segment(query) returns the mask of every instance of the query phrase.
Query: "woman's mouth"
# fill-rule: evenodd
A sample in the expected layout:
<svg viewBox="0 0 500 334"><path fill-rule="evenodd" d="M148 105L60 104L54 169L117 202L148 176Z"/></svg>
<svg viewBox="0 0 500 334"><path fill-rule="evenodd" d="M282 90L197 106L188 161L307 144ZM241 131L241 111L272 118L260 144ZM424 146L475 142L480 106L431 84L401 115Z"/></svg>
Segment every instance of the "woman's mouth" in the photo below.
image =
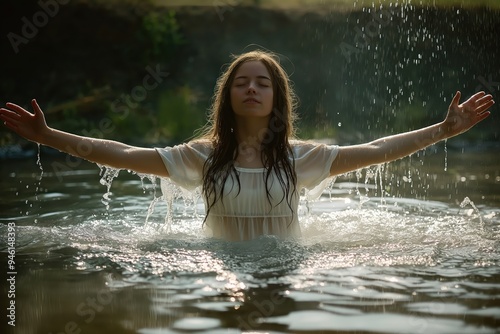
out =
<svg viewBox="0 0 500 334"><path fill-rule="evenodd" d="M253 98L248 98L244 100L243 103L251 104L260 103L257 99Z"/></svg>

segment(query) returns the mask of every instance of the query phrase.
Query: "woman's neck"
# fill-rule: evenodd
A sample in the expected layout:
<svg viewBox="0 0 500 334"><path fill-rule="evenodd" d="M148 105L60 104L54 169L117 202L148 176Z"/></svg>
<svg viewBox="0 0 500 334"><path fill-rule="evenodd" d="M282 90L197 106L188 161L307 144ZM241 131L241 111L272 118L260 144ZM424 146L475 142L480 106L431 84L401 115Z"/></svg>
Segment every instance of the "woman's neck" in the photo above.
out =
<svg viewBox="0 0 500 334"><path fill-rule="evenodd" d="M236 139L239 145L252 146L260 148L262 142L267 136L269 120L268 118L244 118L236 117L236 127L234 130L236 135Z"/></svg>
<svg viewBox="0 0 500 334"><path fill-rule="evenodd" d="M242 118L236 120L236 130L235 128L236 139L238 143L238 155L235 163L240 167L255 168L264 167L261 154L263 141L265 141L268 136L268 124L269 120L266 118L253 118L251 119L247 118L241 119Z"/></svg>

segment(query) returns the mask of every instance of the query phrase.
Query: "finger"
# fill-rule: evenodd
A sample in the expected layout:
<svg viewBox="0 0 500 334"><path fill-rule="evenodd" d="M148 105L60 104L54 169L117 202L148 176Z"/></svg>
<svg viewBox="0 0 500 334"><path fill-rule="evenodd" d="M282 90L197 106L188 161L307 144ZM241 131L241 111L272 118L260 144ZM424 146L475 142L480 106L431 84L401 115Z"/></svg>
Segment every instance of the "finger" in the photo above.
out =
<svg viewBox="0 0 500 334"><path fill-rule="evenodd" d="M0 112L0 119L4 121L4 122L13 123L19 124L21 121L21 117L16 113L11 111L5 110L8 112Z"/></svg>
<svg viewBox="0 0 500 334"><path fill-rule="evenodd" d="M4 121L3 124L10 129L16 132L17 132L18 126L12 122L8 121Z"/></svg>
<svg viewBox="0 0 500 334"><path fill-rule="evenodd" d="M33 115L25 109L13 103L8 102L7 104L6 102L6 106L12 110L16 111L16 112L21 115L25 114L24 115L28 114L29 115Z"/></svg>
<svg viewBox="0 0 500 334"><path fill-rule="evenodd" d="M483 91L480 91L476 93L469 98L470 99L477 99L482 97L487 94Z"/></svg>
<svg viewBox="0 0 500 334"><path fill-rule="evenodd" d="M450 104L451 105L449 106L454 108L458 107L458 104L461 97L461 92L459 91L457 91L455 95Z"/></svg>
<svg viewBox="0 0 500 334"><path fill-rule="evenodd" d="M487 112L484 112L478 115L478 119L476 123L478 123L485 119L486 118L491 114L489 111L485 111Z"/></svg>
<svg viewBox="0 0 500 334"><path fill-rule="evenodd" d="M2 118L16 119L20 119L21 117L19 114L11 110L3 108L0 108L0 116L2 116Z"/></svg>
<svg viewBox="0 0 500 334"><path fill-rule="evenodd" d="M35 115L39 115L43 114L43 113L36 100L37 99L33 99L31 102L31 104L35 113Z"/></svg>
<svg viewBox="0 0 500 334"><path fill-rule="evenodd" d="M481 114L485 112L487 110L496 103L492 100L489 101L476 108L475 110L477 114Z"/></svg>
<svg viewBox="0 0 500 334"><path fill-rule="evenodd" d="M481 105L493 100L493 96L489 94L487 95L486 95L482 97L477 100L476 101L476 105Z"/></svg>
<svg viewBox="0 0 500 334"><path fill-rule="evenodd" d="M468 100L467 100L462 104L476 103L477 100L485 96L486 93L484 91L480 91L471 96Z"/></svg>

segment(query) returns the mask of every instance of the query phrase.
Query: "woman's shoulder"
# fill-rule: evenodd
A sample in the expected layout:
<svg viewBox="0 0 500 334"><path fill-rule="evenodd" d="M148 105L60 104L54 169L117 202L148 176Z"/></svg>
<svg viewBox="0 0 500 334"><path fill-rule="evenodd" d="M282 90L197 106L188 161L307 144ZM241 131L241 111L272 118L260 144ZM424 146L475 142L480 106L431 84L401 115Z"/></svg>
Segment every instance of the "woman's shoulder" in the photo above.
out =
<svg viewBox="0 0 500 334"><path fill-rule="evenodd" d="M337 145L330 140L307 140L297 139L293 139L289 141L290 147L294 150L307 150L314 149L318 147L326 147L331 146L336 147Z"/></svg>
<svg viewBox="0 0 500 334"><path fill-rule="evenodd" d="M161 148L156 148L160 154L165 155L173 155L182 156L186 158L194 158L198 157L204 159L205 159L210 155L213 150L213 145L210 140L202 139L195 139L190 141L177 144Z"/></svg>
<svg viewBox="0 0 500 334"><path fill-rule="evenodd" d="M209 139L203 138L199 139L193 139L186 144L192 147L197 147L209 149L213 149L213 141Z"/></svg>
<svg viewBox="0 0 500 334"><path fill-rule="evenodd" d="M296 139L288 141L292 150L293 155L296 160L299 159L318 155L330 154L338 150L338 146L327 141L309 140L294 140Z"/></svg>
<svg viewBox="0 0 500 334"><path fill-rule="evenodd" d="M311 140L295 139L291 139L293 140L289 140L289 143L292 148L306 146L314 145L317 144L317 143Z"/></svg>
<svg viewBox="0 0 500 334"><path fill-rule="evenodd" d="M208 157L213 150L213 143L211 140L207 139L194 139L182 145L184 146L188 149L197 152L206 157Z"/></svg>

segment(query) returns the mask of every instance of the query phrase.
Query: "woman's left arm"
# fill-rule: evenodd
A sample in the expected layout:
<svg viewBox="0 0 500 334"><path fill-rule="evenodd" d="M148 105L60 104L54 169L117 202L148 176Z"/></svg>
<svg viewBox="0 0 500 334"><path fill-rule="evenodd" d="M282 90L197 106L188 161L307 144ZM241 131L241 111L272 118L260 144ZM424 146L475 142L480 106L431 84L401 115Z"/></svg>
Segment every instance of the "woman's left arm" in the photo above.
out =
<svg viewBox="0 0 500 334"><path fill-rule="evenodd" d="M457 92L451 103L446 117L444 121L428 127L404 133L381 138L371 142L363 144L341 147L336 158L332 164L330 171L330 175L337 175L352 171L360 168L391 161L407 156L438 142L465 132L490 115L489 108L495 103L491 95L487 95L483 92L479 92L475 94L462 104L458 104L462 93Z"/></svg>

